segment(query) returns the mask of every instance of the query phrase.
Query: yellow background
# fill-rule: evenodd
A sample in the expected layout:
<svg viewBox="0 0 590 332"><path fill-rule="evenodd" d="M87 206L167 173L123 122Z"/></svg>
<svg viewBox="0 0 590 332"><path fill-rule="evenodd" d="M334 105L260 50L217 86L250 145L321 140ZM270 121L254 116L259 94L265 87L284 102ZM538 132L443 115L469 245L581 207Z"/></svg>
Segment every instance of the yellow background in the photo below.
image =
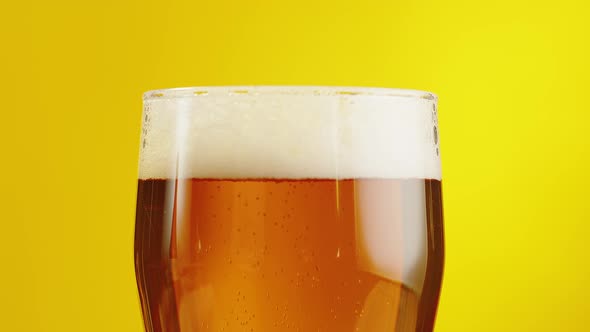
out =
<svg viewBox="0 0 590 332"><path fill-rule="evenodd" d="M399 0L283 1L120 1L31 0L3 2L0 11L0 145L1 150L0 211L0 331L143 331L132 259L135 196L142 92L149 89L193 85L248 84L304 84L400 87L433 91L438 94L442 147L447 249L446 272L436 331L590 331L590 178L590 94L589 8L586 1L469 1Z"/></svg>

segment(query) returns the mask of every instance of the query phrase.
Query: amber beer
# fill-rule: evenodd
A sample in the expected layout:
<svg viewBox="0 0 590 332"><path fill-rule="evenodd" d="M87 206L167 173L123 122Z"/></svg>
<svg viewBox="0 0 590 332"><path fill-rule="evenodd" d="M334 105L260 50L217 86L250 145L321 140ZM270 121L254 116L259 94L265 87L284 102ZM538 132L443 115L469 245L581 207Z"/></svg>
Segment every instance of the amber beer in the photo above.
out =
<svg viewBox="0 0 590 332"><path fill-rule="evenodd" d="M135 248L136 273L146 331L432 331L437 307L443 267L443 240L440 174L435 108L433 95L410 91L385 89L354 89L343 91L333 88L279 88L260 87L247 89L226 88L190 89L158 91L146 94L137 202ZM301 124L297 119L314 121Z"/></svg>

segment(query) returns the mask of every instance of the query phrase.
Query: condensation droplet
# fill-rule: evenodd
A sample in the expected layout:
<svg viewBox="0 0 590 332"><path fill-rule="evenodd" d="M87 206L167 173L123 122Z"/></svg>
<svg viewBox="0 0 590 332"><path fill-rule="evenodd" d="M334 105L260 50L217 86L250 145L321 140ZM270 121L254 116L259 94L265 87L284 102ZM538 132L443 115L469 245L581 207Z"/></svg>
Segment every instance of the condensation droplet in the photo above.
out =
<svg viewBox="0 0 590 332"><path fill-rule="evenodd" d="M436 126L434 126L433 129L433 136L435 146L437 143L438 145L438 131Z"/></svg>

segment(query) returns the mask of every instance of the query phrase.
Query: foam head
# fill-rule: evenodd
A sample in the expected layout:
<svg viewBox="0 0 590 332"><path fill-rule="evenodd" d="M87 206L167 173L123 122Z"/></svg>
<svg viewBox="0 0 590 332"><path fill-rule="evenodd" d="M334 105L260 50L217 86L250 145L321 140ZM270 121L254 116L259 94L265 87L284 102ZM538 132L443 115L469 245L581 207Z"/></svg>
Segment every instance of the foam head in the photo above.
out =
<svg viewBox="0 0 590 332"><path fill-rule="evenodd" d="M210 87L206 88L187 88L153 91L145 94L139 173L140 178L418 178L441 179L436 110L436 97L430 93L408 90L365 88L291 87Z"/></svg>

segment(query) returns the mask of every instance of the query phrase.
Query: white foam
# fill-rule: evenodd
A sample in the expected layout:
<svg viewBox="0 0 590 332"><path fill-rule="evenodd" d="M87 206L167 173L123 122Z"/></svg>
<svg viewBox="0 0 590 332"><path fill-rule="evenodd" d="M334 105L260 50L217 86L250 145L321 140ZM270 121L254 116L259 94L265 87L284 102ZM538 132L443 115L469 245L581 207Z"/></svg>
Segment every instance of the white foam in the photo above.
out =
<svg viewBox="0 0 590 332"><path fill-rule="evenodd" d="M144 98L144 118L141 142L139 175L141 179L154 178L413 178L441 179L436 128L436 98L431 94L410 90L307 87L218 87L177 89L148 92Z"/></svg>

